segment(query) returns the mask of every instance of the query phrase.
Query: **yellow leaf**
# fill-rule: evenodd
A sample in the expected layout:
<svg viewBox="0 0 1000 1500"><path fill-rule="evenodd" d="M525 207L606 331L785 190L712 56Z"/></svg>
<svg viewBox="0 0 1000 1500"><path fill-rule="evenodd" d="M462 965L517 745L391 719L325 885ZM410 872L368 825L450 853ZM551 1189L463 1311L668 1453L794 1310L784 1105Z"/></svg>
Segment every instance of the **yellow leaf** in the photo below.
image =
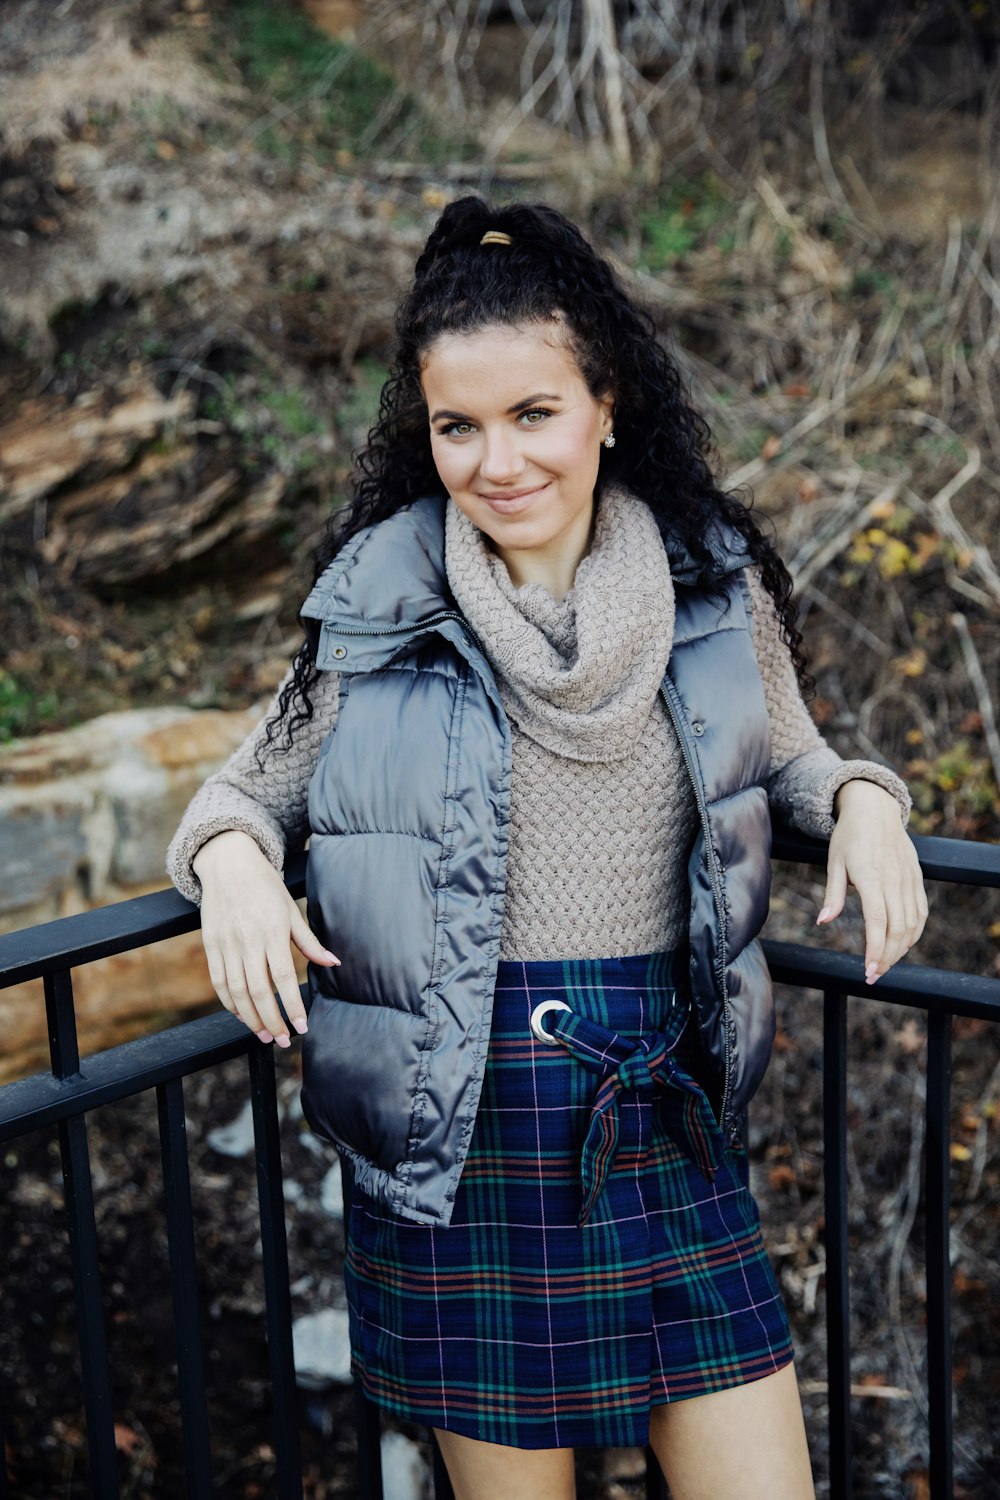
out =
<svg viewBox="0 0 1000 1500"><path fill-rule="evenodd" d="M910 549L905 542L897 538L888 539L883 547L879 562L879 567L883 577L888 578L897 577L908 571L912 556Z"/></svg>
<svg viewBox="0 0 1000 1500"><path fill-rule="evenodd" d="M927 663L927 654L923 647L918 647L905 656L894 660L893 667L896 672L905 677L915 678L923 674Z"/></svg>
<svg viewBox="0 0 1000 1500"><path fill-rule="evenodd" d="M969 1160L972 1154L970 1148L963 1144L956 1142L952 1142L950 1148L950 1160L962 1162Z"/></svg>
<svg viewBox="0 0 1000 1500"><path fill-rule="evenodd" d="M924 734L922 730L915 728L908 730L905 737L907 744L916 746L924 743Z"/></svg>
<svg viewBox="0 0 1000 1500"><path fill-rule="evenodd" d="M896 507L896 502L891 498L887 498L878 505L873 508L870 513L873 519L880 520L888 520L894 514Z"/></svg>
<svg viewBox="0 0 1000 1500"><path fill-rule="evenodd" d="M916 537L916 544L910 564L911 570L917 571L923 568L937 553L939 539L936 533L918 533Z"/></svg>
<svg viewBox="0 0 1000 1500"><path fill-rule="evenodd" d="M1000 939L1000 920L991 923L987 930L988 934L991 938Z"/></svg>

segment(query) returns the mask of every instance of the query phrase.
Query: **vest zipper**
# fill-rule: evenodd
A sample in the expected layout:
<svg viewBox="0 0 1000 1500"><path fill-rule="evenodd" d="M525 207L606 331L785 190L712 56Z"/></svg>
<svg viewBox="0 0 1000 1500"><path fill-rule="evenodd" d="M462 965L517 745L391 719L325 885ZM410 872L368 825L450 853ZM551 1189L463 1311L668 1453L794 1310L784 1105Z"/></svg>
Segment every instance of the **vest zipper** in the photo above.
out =
<svg viewBox="0 0 1000 1500"><path fill-rule="evenodd" d="M661 683L660 691L675 729L694 792L705 841L706 857L719 924L719 938L716 955L718 980L723 1003L724 1078L723 1093L720 1108L720 1123L725 1133L731 1080L731 1019L726 980L726 916L721 877L712 841L706 800L701 780L684 730L682 709L672 696L675 690L671 682L669 689Z"/></svg>

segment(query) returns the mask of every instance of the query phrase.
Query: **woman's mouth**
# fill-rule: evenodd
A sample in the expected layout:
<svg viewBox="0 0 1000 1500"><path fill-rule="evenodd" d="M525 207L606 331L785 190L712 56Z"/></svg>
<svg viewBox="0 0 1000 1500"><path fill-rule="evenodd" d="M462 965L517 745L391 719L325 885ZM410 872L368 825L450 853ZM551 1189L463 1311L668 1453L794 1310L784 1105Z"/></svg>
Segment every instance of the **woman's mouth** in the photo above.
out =
<svg viewBox="0 0 1000 1500"><path fill-rule="evenodd" d="M548 482L541 485L527 489L514 490L506 492L480 493L479 498L500 514L510 514L515 513L527 507L535 496L548 487Z"/></svg>

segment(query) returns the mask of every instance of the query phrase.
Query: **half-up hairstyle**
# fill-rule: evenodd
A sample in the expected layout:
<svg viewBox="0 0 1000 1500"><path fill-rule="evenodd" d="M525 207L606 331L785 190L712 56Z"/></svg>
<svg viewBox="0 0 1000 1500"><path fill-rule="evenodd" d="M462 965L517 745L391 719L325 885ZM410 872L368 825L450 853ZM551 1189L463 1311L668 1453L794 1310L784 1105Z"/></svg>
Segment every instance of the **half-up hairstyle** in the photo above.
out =
<svg viewBox="0 0 1000 1500"><path fill-rule="evenodd" d="M713 519L722 519L744 537L771 598L804 691L811 687L795 621L791 577L741 496L719 489L712 474L717 457L706 421L689 403L678 366L660 342L652 317L631 300L612 268L565 216L545 204L493 206L475 195L456 200L443 211L416 263L413 283L397 308L395 356L381 393L378 416L355 460L350 501L332 515L315 560L317 578L351 536L425 495L445 493L432 459L428 415L420 384L422 361L440 335L476 332L492 326L519 327L560 322L582 374L594 399L614 393L615 449L601 448L598 493L603 478L619 481L650 506L664 537L687 552L699 569L701 586L712 589L716 564L704 538ZM296 728L313 716L309 691L318 676L309 636L294 659L293 674L280 696L277 714L267 723L265 750L284 727L286 748Z"/></svg>

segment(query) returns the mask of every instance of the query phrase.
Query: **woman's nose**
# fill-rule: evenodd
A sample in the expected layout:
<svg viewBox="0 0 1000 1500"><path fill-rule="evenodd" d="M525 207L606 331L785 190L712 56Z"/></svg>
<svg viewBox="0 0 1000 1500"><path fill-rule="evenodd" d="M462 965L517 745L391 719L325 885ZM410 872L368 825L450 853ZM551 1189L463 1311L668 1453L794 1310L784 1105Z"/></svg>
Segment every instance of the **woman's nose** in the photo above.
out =
<svg viewBox="0 0 1000 1500"><path fill-rule="evenodd" d="M484 432L484 446L480 466L480 472L483 478L489 481L498 483L510 480L520 475L526 466L517 442L516 435L502 431L492 433Z"/></svg>

